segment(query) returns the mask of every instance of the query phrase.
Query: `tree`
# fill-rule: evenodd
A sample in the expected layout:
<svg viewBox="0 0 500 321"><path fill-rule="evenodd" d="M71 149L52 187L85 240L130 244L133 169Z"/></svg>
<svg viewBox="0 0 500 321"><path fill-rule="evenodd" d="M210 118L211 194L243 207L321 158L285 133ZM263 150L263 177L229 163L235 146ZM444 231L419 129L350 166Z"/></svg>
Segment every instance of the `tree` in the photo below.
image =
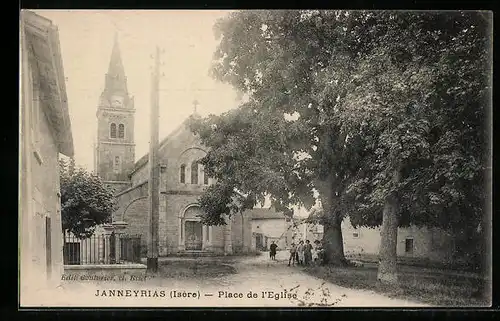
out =
<svg viewBox="0 0 500 321"><path fill-rule="evenodd" d="M343 216L341 205L345 190L350 178L349 171L357 159L345 142L348 134L342 130L338 110L345 104L346 88L352 67L352 59L364 48L351 33L352 29L364 30L364 14L328 11L247 11L234 13L218 22L215 29L222 39L215 55L213 74L215 78L231 84L241 92L249 96L249 100L234 110L220 116L211 116L206 119L194 119L193 129L211 149L202 161L210 175L217 179L217 183L208 189L201 199L202 206L212 223L222 223L219 218L221 213L229 214L230 196L237 190L248 196L247 206L251 206L269 196L276 209L291 215L291 206L298 205L309 208L315 203L314 194L316 189L326 214L321 218L324 225L324 243L329 263L345 264L341 227ZM325 69L342 67L343 73L327 74Z"/></svg>
<svg viewBox="0 0 500 321"><path fill-rule="evenodd" d="M359 64L355 76L362 85L350 91L350 102L342 119L352 132L358 132L367 152L359 166L356 180L350 186L353 197L350 219L355 225L376 226L382 224L379 275L381 281L396 282L396 249L397 227L410 224L442 227L454 230L456 234L466 232L474 234L484 215L484 160L486 141L484 118L485 101L488 97L488 69L487 22L477 13L382 13L373 16L373 28L386 28L386 33L378 39L380 45Z"/></svg>
<svg viewBox="0 0 500 321"><path fill-rule="evenodd" d="M69 231L79 238L86 238L92 235L96 226L108 222L111 217L114 207L114 198L112 192L105 187L99 177L86 171L85 169L76 167L73 158L68 162L60 158L60 179L62 223L63 231Z"/></svg>
<svg viewBox="0 0 500 321"><path fill-rule="evenodd" d="M354 225L383 226L379 279L391 282L396 280L396 249L397 227L411 224L448 227L458 227L481 217L482 193L477 192L482 186L484 133L482 127L484 99L487 95L487 77L483 77L488 55L485 44L485 23L478 13L422 13L319 11L238 11L220 22L216 28L222 39L215 56L214 75L217 79L229 83L250 98L238 108L219 117L211 116L207 119L195 119L193 128L211 150L202 162L218 183L201 198L209 217L216 218L222 213L229 213L229 199L235 189L249 195L247 207L269 194L278 209L289 209L293 203L310 207L313 203L313 189L317 190L323 209L321 219L325 227L324 241L330 262L345 263L340 224L347 213ZM474 147L465 151L465 140L474 141Z"/></svg>

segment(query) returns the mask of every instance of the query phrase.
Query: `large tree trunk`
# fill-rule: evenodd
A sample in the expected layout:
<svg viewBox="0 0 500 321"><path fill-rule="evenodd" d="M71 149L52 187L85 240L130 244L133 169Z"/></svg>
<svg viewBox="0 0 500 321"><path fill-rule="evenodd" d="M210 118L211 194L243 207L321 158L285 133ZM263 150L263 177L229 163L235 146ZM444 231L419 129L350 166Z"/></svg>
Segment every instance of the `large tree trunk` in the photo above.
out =
<svg viewBox="0 0 500 321"><path fill-rule="evenodd" d="M324 213L323 223L324 227L323 241L324 255L324 264L337 265L339 266L346 265L347 262L344 254L343 239L341 227L342 217L341 212L336 208L337 206L335 191L332 180L328 181L317 182L316 185L320 193L320 197Z"/></svg>
<svg viewBox="0 0 500 321"><path fill-rule="evenodd" d="M386 199L383 210L383 219L381 231L381 240L379 254L379 263L377 279L382 282L387 283L397 283L398 280L397 275L397 243L398 225L399 199L397 193L391 193ZM399 170L396 170L393 178L395 182L399 182L400 174Z"/></svg>
<svg viewBox="0 0 500 321"><path fill-rule="evenodd" d="M378 280L387 283L397 283L397 242L398 220L397 216L398 212L398 200L392 196L386 200L383 211L383 219L381 231L381 241L379 255Z"/></svg>
<svg viewBox="0 0 500 321"><path fill-rule="evenodd" d="M341 227L341 223L342 219L338 217L340 213L330 213L327 215L334 215L331 220L330 220L324 224L323 246L325 251L324 262L326 264L340 266L346 265L347 262L345 258L343 243L343 239Z"/></svg>

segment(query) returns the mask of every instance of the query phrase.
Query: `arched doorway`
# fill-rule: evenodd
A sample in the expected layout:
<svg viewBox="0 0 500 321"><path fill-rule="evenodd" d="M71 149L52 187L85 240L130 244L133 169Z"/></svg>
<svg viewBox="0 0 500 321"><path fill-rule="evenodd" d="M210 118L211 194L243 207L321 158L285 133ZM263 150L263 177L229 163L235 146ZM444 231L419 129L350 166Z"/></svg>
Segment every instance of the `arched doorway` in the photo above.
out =
<svg viewBox="0 0 500 321"><path fill-rule="evenodd" d="M211 239L211 227L201 224L201 218L202 212L199 206L195 205L192 205L186 208L182 216L181 223L181 235L180 240L183 244L186 251L199 251L207 249L210 245Z"/></svg>

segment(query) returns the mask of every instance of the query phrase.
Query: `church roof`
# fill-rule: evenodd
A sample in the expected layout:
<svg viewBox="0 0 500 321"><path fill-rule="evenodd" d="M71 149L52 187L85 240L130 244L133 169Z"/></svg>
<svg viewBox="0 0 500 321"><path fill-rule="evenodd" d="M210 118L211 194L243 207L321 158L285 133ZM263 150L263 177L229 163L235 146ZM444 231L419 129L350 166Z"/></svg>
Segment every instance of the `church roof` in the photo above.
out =
<svg viewBox="0 0 500 321"><path fill-rule="evenodd" d="M161 141L158 146L158 149L160 149L173 137L174 137L180 132L187 127L190 119L190 117L188 117L174 130ZM148 152L137 161L131 173L129 174L131 175L138 170L147 164L149 160L149 152ZM195 116L196 118L196 115L192 115Z"/></svg>
<svg viewBox="0 0 500 321"><path fill-rule="evenodd" d="M254 208L252 209L246 210L244 214L248 215L249 213L253 220L260 219L285 219L285 215L284 214L280 212L276 212L276 211L270 208Z"/></svg>
<svg viewBox="0 0 500 321"><path fill-rule="evenodd" d="M126 77L122 60L117 34L115 34L114 41L109 64L107 73L106 74L106 78L105 91L103 92L110 93L119 93L126 94L128 93Z"/></svg>
<svg viewBox="0 0 500 321"><path fill-rule="evenodd" d="M117 35L115 34L113 47L109 65L108 68L108 73L109 75L118 76L121 78L125 76L124 68L121 56Z"/></svg>

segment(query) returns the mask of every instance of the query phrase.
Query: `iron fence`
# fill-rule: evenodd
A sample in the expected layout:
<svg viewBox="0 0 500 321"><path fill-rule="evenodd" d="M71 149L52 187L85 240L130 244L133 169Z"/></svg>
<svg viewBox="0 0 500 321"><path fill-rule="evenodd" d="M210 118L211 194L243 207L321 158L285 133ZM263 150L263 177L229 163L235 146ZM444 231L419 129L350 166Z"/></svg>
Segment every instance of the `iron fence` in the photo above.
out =
<svg viewBox="0 0 500 321"><path fill-rule="evenodd" d="M141 240L141 235L121 235L120 237L121 255L121 259L125 261L139 263L141 262L142 251Z"/></svg>
<svg viewBox="0 0 500 321"><path fill-rule="evenodd" d="M105 264L117 264L127 262L140 262L141 258L141 235L132 236L128 235L119 235L112 233L109 235L95 234L87 238L81 239L71 234L64 234L63 259L65 265Z"/></svg>
<svg viewBox="0 0 500 321"><path fill-rule="evenodd" d="M65 265L99 264L104 264L105 260L105 237L102 235L93 235L87 238L81 239L72 234L68 235L66 234L64 237L63 256Z"/></svg>

